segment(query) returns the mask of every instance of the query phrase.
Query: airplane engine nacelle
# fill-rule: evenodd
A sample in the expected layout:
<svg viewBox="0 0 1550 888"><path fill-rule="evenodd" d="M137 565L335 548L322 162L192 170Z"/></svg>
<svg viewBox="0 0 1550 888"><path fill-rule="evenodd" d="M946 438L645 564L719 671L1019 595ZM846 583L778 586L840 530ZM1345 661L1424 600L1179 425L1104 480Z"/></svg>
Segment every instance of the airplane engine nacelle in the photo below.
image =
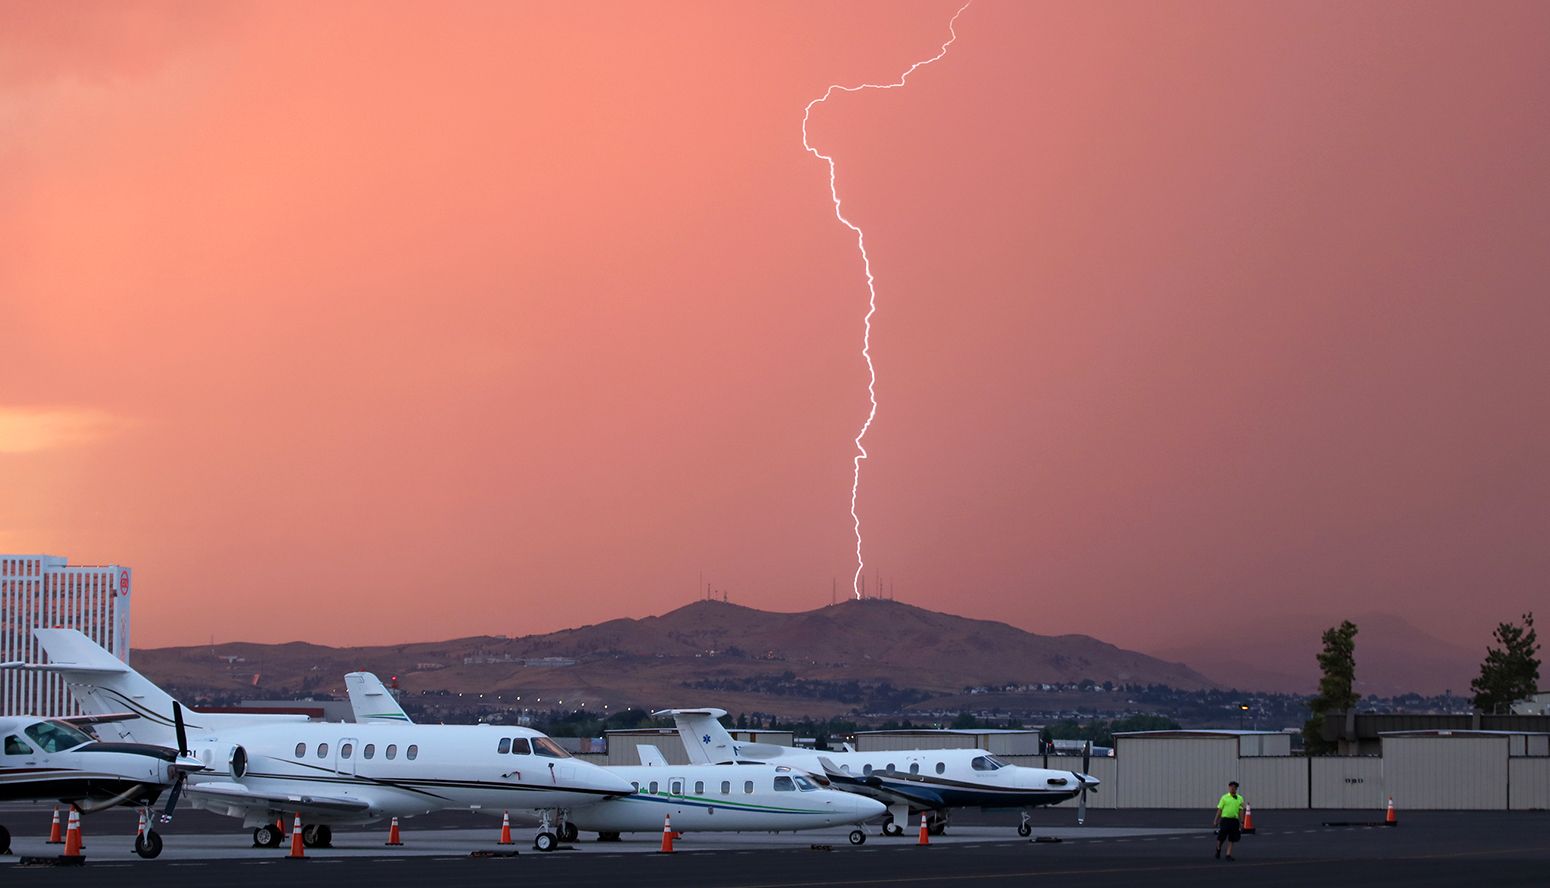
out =
<svg viewBox="0 0 1550 888"><path fill-rule="evenodd" d="M238 744L227 744L222 746L207 747L199 751L198 757L210 770L219 772L223 770L234 779L241 779L247 772L249 760L245 748Z"/></svg>

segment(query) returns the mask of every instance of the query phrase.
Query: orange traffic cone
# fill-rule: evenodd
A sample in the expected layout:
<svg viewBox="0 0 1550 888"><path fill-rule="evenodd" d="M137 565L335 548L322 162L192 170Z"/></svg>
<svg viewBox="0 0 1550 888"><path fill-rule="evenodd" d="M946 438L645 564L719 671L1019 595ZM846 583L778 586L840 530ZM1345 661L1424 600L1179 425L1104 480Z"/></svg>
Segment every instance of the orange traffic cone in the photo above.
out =
<svg viewBox="0 0 1550 888"><path fill-rule="evenodd" d="M919 832L918 845L922 846L929 845L927 819L927 814L923 811L921 817L920 828Z"/></svg>
<svg viewBox="0 0 1550 888"><path fill-rule="evenodd" d="M508 845L513 844L511 833L509 817L509 812L503 812L503 816L500 834L499 844L504 845Z"/></svg>
<svg viewBox="0 0 1550 888"><path fill-rule="evenodd" d="M670 819L670 815L664 815L664 827L660 853L674 853L673 845L675 834L672 829Z"/></svg>
<svg viewBox="0 0 1550 888"><path fill-rule="evenodd" d="M56 805L53 810L50 834L47 844L64 844L64 839L62 833L62 827L58 808Z"/></svg>
<svg viewBox="0 0 1550 888"><path fill-rule="evenodd" d="M384 845L391 846L402 846L403 844L400 838L400 833L398 819L395 815L391 821L388 840Z"/></svg>
<svg viewBox="0 0 1550 888"><path fill-rule="evenodd" d="M70 809L63 853L62 857L73 858L82 856L82 849L79 814L78 810L72 805Z"/></svg>
<svg viewBox="0 0 1550 888"><path fill-rule="evenodd" d="M1397 826L1397 819L1393 800L1391 796L1388 799L1385 820L1385 826Z"/></svg>
<svg viewBox="0 0 1550 888"><path fill-rule="evenodd" d="M1240 832L1246 834L1252 834L1255 830L1253 825L1252 806L1245 803L1245 816L1241 827Z"/></svg>
<svg viewBox="0 0 1550 888"><path fill-rule="evenodd" d="M305 859L304 844L302 834L302 826L299 812L295 814L292 832L290 853L286 859Z"/></svg>

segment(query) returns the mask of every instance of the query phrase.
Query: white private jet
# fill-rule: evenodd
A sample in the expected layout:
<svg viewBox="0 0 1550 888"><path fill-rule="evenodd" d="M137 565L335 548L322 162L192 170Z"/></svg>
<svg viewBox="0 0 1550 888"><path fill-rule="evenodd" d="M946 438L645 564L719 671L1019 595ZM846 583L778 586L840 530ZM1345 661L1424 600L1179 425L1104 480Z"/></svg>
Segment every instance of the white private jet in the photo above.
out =
<svg viewBox="0 0 1550 888"><path fill-rule="evenodd" d="M736 742L718 720L727 713L720 709L679 709L657 712L657 716L672 716L692 763L758 762L783 764L822 775L838 787L874 798L889 806L883 829L884 835L900 835L911 812L929 812L931 832L939 835L946 827L948 810L961 807L1024 808L1018 831L1023 837L1032 834L1027 809L1079 797L1078 823L1085 822L1086 794L1101 782L1084 771L1080 772L1024 767L1004 763L983 749L943 749L867 752L825 752L761 743Z"/></svg>
<svg viewBox="0 0 1550 888"><path fill-rule="evenodd" d="M573 758L546 735L524 728L323 723L297 716L210 714L187 709L188 748L209 770L190 776L186 792L190 805L243 819L259 845L277 847L283 835L275 820L295 812L305 820L304 841L315 848L329 845L332 825L353 824L451 809L531 810L537 812L540 826L533 847L545 851L554 849L558 839L549 827L549 813L635 793L629 782L596 766ZM161 689L74 629L34 629L50 661L44 668L63 675L73 696L87 713L132 713L136 718L105 724L100 730L130 741L163 743L172 738L173 713L183 708Z"/></svg>
<svg viewBox="0 0 1550 888"><path fill-rule="evenodd" d="M100 742L78 728L94 719L50 719L31 716L0 717L0 801L56 801L70 804L83 815L126 804L148 809L165 790L175 787L184 775L204 770L202 763L173 749L141 744ZM147 830L136 837L133 850L143 858L158 857L164 843L147 819ZM0 825L0 854L9 853L10 833ZM169 812L176 801L175 796L169 800Z"/></svg>
<svg viewBox="0 0 1550 888"><path fill-rule="evenodd" d="M574 841L580 830L597 831L601 842L617 840L622 832L661 831L668 816L675 832L797 831L856 824L884 814L887 806L870 798L831 789L791 768L769 764L670 765L654 745L637 746L641 766L604 766L608 771L630 782L634 793L562 812L558 836L565 841ZM356 723L407 724L410 718L374 674L357 672L345 676ZM848 836L852 844L863 844L866 833L856 828ZM449 730L455 726L424 726L424 730ZM506 751L508 741L502 738L499 749Z"/></svg>

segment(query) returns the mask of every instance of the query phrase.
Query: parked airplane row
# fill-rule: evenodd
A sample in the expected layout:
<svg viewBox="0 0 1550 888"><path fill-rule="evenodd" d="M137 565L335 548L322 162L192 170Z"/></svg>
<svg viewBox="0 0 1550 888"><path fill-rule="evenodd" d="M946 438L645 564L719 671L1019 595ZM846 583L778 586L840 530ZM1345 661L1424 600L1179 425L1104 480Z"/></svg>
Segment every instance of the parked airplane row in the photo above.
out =
<svg viewBox="0 0 1550 888"><path fill-rule="evenodd" d="M828 752L735 742L720 724L721 709L670 710L692 764L674 767L653 746L640 747L640 766L599 766L576 759L539 731L515 726L415 725L370 673L346 676L356 723L322 723L291 715L199 713L186 707L75 629L34 629L49 663L0 665L59 673L86 716L76 719L15 718L0 720L0 798L66 801L86 813L121 804L149 808L167 793L162 822L169 822L180 797L193 806L241 819L259 845L276 847L283 838L276 819L299 814L307 846L328 846L333 828L444 810L510 812L536 825L533 846L545 852L587 830L614 841L624 832L659 830L668 814L676 831L782 831L821 828L883 820L883 834L898 835L911 813L925 812L938 832L955 806L1025 808L1019 832L1028 835L1026 808L1081 798L1099 782L1085 773L1009 766L982 750L937 750L884 753ZM136 853L154 858L163 844L153 829L136 841ZM867 837L858 827L849 837L857 845ZM0 852L8 845L8 834L0 827Z"/></svg>

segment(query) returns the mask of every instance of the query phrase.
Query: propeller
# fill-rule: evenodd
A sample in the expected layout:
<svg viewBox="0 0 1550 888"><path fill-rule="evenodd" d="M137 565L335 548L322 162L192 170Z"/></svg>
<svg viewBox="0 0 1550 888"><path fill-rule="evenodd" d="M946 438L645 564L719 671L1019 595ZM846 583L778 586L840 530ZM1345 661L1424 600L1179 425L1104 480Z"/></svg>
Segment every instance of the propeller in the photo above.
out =
<svg viewBox="0 0 1550 888"><path fill-rule="evenodd" d="M178 758L187 758L191 757L188 745L181 704L175 700L172 703L173 718L178 748ZM161 817L163 822L170 821L187 779L187 771L179 768L165 807Z"/></svg>
<svg viewBox="0 0 1550 888"><path fill-rule="evenodd" d="M1078 809L1078 825L1084 825L1087 809L1087 796L1089 789L1087 777L1090 767L1090 760L1092 749L1092 743L1089 739L1083 746L1083 760L1082 771L1078 778L1081 784Z"/></svg>

